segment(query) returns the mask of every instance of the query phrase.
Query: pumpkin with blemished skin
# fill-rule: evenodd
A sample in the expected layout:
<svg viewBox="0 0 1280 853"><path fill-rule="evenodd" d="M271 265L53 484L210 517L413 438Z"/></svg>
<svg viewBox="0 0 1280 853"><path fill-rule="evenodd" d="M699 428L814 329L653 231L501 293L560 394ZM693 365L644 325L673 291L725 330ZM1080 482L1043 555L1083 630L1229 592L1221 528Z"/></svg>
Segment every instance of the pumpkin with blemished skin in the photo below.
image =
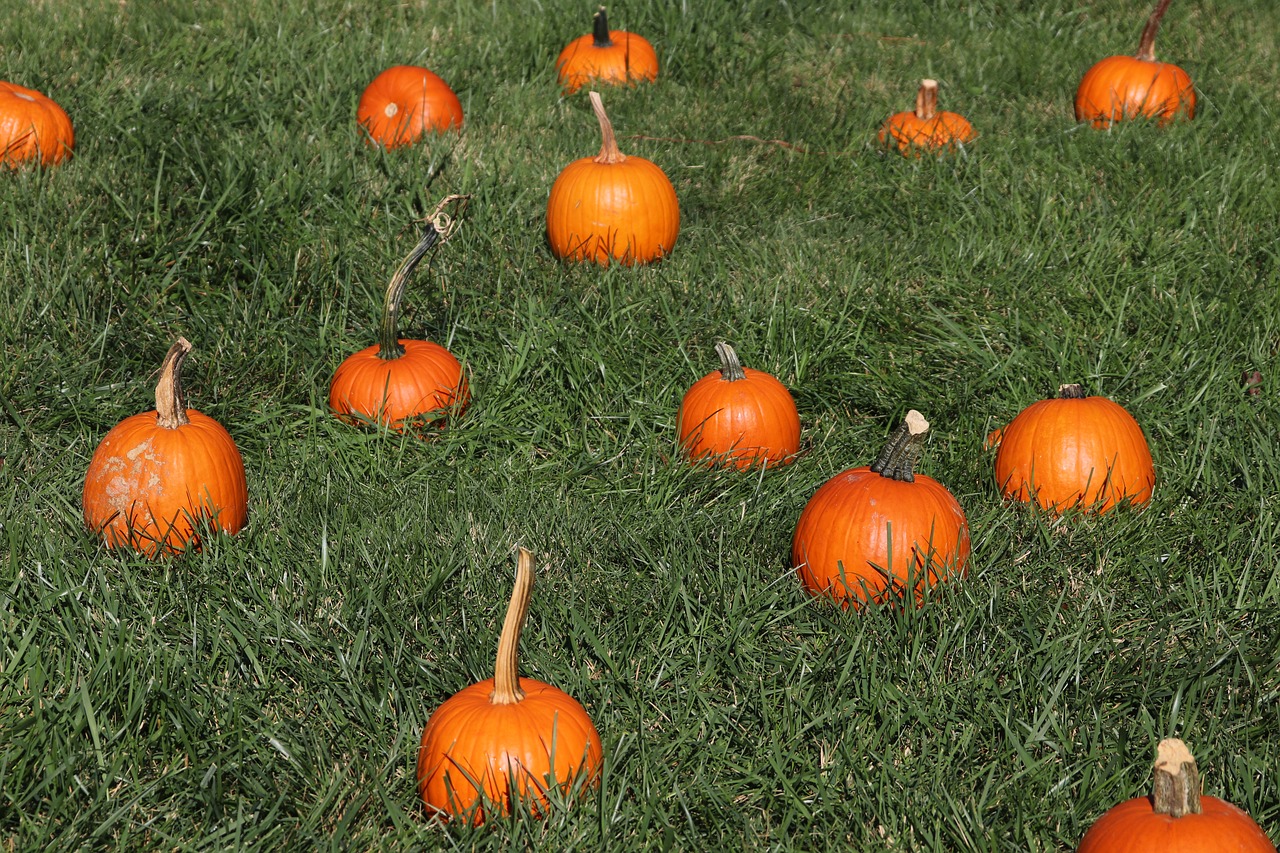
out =
<svg viewBox="0 0 1280 853"><path fill-rule="evenodd" d="M555 63L558 79L566 94L572 94L588 83L623 84L656 79L658 72L658 57L650 42L641 36L626 31L609 29L605 9L602 5L594 16L592 33L576 38L563 49Z"/></svg>
<svg viewBox="0 0 1280 853"><path fill-rule="evenodd" d="M432 71L417 66L401 65L386 69L371 81L362 94L357 107L357 120L368 132L370 142L391 149L416 142L427 132L439 133L461 127L463 120L461 101L445 81Z"/></svg>
<svg viewBox="0 0 1280 853"><path fill-rule="evenodd" d="M13 169L27 162L38 162L45 166L56 165L71 156L75 142L73 126L65 111L55 102L40 92L0 80L0 163Z"/></svg>
<svg viewBox="0 0 1280 853"><path fill-rule="evenodd" d="M247 519L247 484L243 460L230 434L213 418L186 407L181 384L181 365L192 345L180 337L166 354L156 392L156 409L126 418L110 430L96 448L85 476L82 499L86 527L103 538L108 547L125 547L152 557L180 553L188 547L200 548L199 526L209 523L231 535L242 529Z"/></svg>
<svg viewBox="0 0 1280 853"><path fill-rule="evenodd" d="M918 90L915 110L896 113L886 120L879 132L878 137L881 145L896 146L902 154L917 156L923 151L942 153L954 150L958 145L972 141L977 136L968 120L957 113L937 110L937 80L924 79Z"/></svg>

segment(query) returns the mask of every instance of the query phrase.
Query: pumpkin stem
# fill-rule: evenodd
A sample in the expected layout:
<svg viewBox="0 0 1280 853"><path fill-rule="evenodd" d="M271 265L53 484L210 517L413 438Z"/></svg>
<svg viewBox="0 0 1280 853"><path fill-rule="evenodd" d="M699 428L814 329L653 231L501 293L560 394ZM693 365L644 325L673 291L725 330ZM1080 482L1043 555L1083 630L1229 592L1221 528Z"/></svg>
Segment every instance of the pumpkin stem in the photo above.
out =
<svg viewBox="0 0 1280 853"><path fill-rule="evenodd" d="M597 48L607 48L613 46L607 20L605 6L600 6L594 16L593 31L593 46Z"/></svg>
<svg viewBox="0 0 1280 853"><path fill-rule="evenodd" d="M518 703L524 699L526 693L519 687L518 670L518 648L521 633L529 607L534 578L533 571L533 557L530 551L521 547L518 554L516 580L500 636L495 665L495 687L489 698L492 704L503 705Z"/></svg>
<svg viewBox="0 0 1280 853"><path fill-rule="evenodd" d="M380 359L393 360L402 357L405 351L398 339L398 323L403 296L408 279L421 260L451 236L470 195L450 195L445 198L427 218L427 229L417 245L402 262L389 282L384 299L384 307L378 335L379 350L377 354Z"/></svg>
<svg viewBox="0 0 1280 853"><path fill-rule="evenodd" d="M177 429L189 423L184 394L181 381L181 365L193 347L185 338L179 337L167 352L161 367L161 375L155 390L157 422L160 427L167 429Z"/></svg>
<svg viewBox="0 0 1280 853"><path fill-rule="evenodd" d="M1169 5L1172 0L1158 0L1157 4L1151 14L1142 32L1136 58L1145 61L1155 61L1154 48L1156 35L1162 19Z"/></svg>
<svg viewBox="0 0 1280 853"><path fill-rule="evenodd" d="M924 439L929 427L927 420L917 411L913 409L908 412L903 422L891 436L874 463L870 466L870 470L883 476L897 481L914 482L913 468L923 448Z"/></svg>
<svg viewBox="0 0 1280 853"><path fill-rule="evenodd" d="M1156 762L1154 766L1153 791L1152 796L1154 813L1179 818L1189 814L1200 814L1202 810L1201 803L1201 782L1194 757L1183 741L1173 738L1163 740L1158 744Z"/></svg>
<svg viewBox="0 0 1280 853"><path fill-rule="evenodd" d="M922 121L927 121L932 119L937 115L938 82L932 79L923 79L917 93L915 112L915 116Z"/></svg>
<svg viewBox="0 0 1280 853"><path fill-rule="evenodd" d="M601 96L592 90L589 94L593 110L598 120L602 135L602 146L598 155L594 158L594 162L610 165L624 162L628 157L620 151L612 125L604 109Z"/></svg>
<svg viewBox="0 0 1280 853"><path fill-rule="evenodd" d="M1073 383L1060 385L1058 395L1060 399L1085 399L1087 394L1081 384Z"/></svg>
<svg viewBox="0 0 1280 853"><path fill-rule="evenodd" d="M720 358L722 378L726 381L737 381L746 379L745 372L734 349L728 343L718 342L715 348Z"/></svg>

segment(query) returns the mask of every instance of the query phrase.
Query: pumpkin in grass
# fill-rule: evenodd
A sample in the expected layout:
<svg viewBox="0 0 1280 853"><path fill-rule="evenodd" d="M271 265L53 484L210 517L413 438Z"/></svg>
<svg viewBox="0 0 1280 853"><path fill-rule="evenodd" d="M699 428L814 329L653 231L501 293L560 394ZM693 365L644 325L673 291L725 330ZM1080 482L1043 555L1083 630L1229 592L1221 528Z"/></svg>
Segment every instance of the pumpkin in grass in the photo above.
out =
<svg viewBox="0 0 1280 853"><path fill-rule="evenodd" d="M1161 127L1177 116L1184 115L1189 119L1195 116L1196 96L1189 75L1177 65L1156 61L1154 53L1155 37L1170 0L1159 0L1143 29L1136 56L1117 55L1100 60L1085 73L1077 89L1074 102L1076 120L1089 122L1094 128L1104 129L1111 126L1112 122L1138 118L1155 118Z"/></svg>
<svg viewBox="0 0 1280 853"><path fill-rule="evenodd" d="M547 230L549 246L557 258L579 261L592 261L605 266L615 261L627 265L654 261L669 254L679 233L680 213L675 189L661 168L645 158L622 154L599 94L593 91L589 96L604 139L598 155L575 160L563 169L551 187L547 208Z"/></svg>
<svg viewBox="0 0 1280 853"><path fill-rule="evenodd" d="M462 106L457 96L444 80L430 70L416 66L401 65L391 67L378 74L362 93L357 109L357 121L368 131L369 141L390 149L413 143L429 132L442 132L461 126L463 122Z"/></svg>
<svg viewBox="0 0 1280 853"><path fill-rule="evenodd" d="M904 599L910 590L919 605L927 588L942 580L965 575L970 549L970 535L965 513L953 495L938 480L913 472L930 425L918 411L910 410L872 465L847 470L826 481L808 501L797 523L792 546L792 560L804 588L813 596L832 598L845 607Z"/></svg>
<svg viewBox="0 0 1280 853"><path fill-rule="evenodd" d="M1087 396L1079 384L1061 385L1058 399L1043 400L1026 407L1008 426L987 436L987 446L998 446L995 462L995 477L1004 497L1035 504L1056 514L1072 509L1105 513L1124 500L1136 505L1150 501L1155 483L1154 464L1144 434L1134 417L1118 403L1101 396Z"/></svg>
<svg viewBox="0 0 1280 853"><path fill-rule="evenodd" d="M380 423L396 430L410 427L425 430L442 427L450 416L460 415L470 400L468 384L461 364L446 348L434 342L399 338L397 326L406 284L411 274L423 259L444 241L456 225L455 214L448 213L450 209L460 210L468 197L449 195L429 218L424 236L400 265L387 287L377 343L347 357L333 373L329 391L329 406L338 417L350 423Z"/></svg>
<svg viewBox="0 0 1280 853"><path fill-rule="evenodd" d="M692 385L684 395L677 417L678 443L688 458L743 468L784 464L792 461L799 450L800 421L794 400L785 386L769 373L742 366L734 349L722 341L715 346L721 362L721 368L704 376Z"/></svg>
<svg viewBox="0 0 1280 853"><path fill-rule="evenodd" d="M70 120L65 111L55 102L40 92L0 80L0 162L12 169L29 162L38 162L45 166L58 164L70 156L74 147L74 131Z"/></svg>
<svg viewBox="0 0 1280 853"><path fill-rule="evenodd" d="M200 547L199 527L209 524L232 535L242 529L247 519L247 486L243 460L230 434L214 419L186 406L181 381L181 365L193 346L181 336L166 353L155 393L156 409L126 418L108 432L94 452L86 474L82 496L85 524L111 547L125 547L152 556L181 553L186 547Z"/></svg>
<svg viewBox="0 0 1280 853"><path fill-rule="evenodd" d="M1158 744L1151 795L1132 798L1113 807L1101 816L1086 832L1076 853L1275 853L1276 848L1258 825L1246 812L1221 799L1202 794L1199 774L1193 754L1180 739L1165 739Z"/></svg>
<svg viewBox="0 0 1280 853"><path fill-rule="evenodd" d="M915 110L896 113L888 118L881 127L878 136L880 144L898 148L902 154L918 156L922 150L941 153L955 149L958 145L972 141L977 136L970 123L958 113L937 110L938 84L936 80L926 79L921 82L917 94Z"/></svg>
<svg viewBox="0 0 1280 853"><path fill-rule="evenodd" d="M623 84L657 79L658 61L656 53L650 42L641 36L626 31L609 29L605 7L600 6L594 17L593 32L575 39L562 50L555 63L559 82L566 94L572 94L584 85L590 83Z"/></svg>
<svg viewBox="0 0 1280 853"><path fill-rule="evenodd" d="M572 794L578 786L588 786L598 783L604 749L596 728L582 705L558 688L531 678L518 678L518 644L529 606L533 582L533 556L527 549L519 549L516 580L499 641L493 677L464 688L441 704L428 719L422 735L417 767L419 793L429 813L444 818L460 817L476 824L520 806L541 817L546 812L553 787L563 794Z"/></svg>

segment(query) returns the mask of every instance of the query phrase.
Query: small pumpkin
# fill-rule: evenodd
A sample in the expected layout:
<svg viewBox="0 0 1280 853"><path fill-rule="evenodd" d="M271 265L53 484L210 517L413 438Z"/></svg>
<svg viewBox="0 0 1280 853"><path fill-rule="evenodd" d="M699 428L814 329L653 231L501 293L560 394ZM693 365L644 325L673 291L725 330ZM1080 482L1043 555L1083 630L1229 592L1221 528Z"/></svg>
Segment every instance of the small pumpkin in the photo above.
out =
<svg viewBox="0 0 1280 853"><path fill-rule="evenodd" d="M247 485L243 460L230 434L214 419L186 406L181 380L181 366L193 345L180 336L167 352L155 392L156 409L128 417L109 430L95 450L86 473L82 497L85 523L89 530L102 537L109 548L125 547L152 557L180 553L187 547L200 548L199 527L208 523L232 535L242 529L247 520Z"/></svg>
<svg viewBox="0 0 1280 853"><path fill-rule="evenodd" d="M1201 793L1201 782L1195 759L1185 743L1177 739L1165 739L1158 744L1151 795L1132 798L1109 809L1087 830L1076 853L1246 853L1275 853L1276 848L1258 825L1246 812L1227 802Z"/></svg>
<svg viewBox="0 0 1280 853"><path fill-rule="evenodd" d="M357 108L357 121L367 130L369 141L391 149L416 142L427 132L442 132L461 127L463 120L462 106L457 96L444 80L432 71L418 66L400 65L385 69L371 81L361 95Z"/></svg>
<svg viewBox="0 0 1280 853"><path fill-rule="evenodd" d="M675 189L661 168L645 158L622 154L599 94L593 91L589 96L602 133L602 148L597 156L580 158L564 168L553 183L547 204L547 230L549 245L556 258L593 262L605 266L615 261L627 265L651 262L670 254L679 233L680 213Z"/></svg>
<svg viewBox="0 0 1280 853"><path fill-rule="evenodd" d="M956 499L938 480L913 472L930 425L919 412L911 409L872 465L849 469L826 481L807 502L797 523L792 546L792 562L805 589L813 596L832 598L846 608L900 599L910 590L919 605L926 589L942 580L965 575L970 551L970 535L965 513Z"/></svg>
<svg viewBox="0 0 1280 853"><path fill-rule="evenodd" d="M743 468L784 464L792 462L799 450L800 424L797 408L789 391L779 380L767 372L743 367L735 351L729 344L721 342L715 346L721 362L720 369L707 374L692 385L683 397L677 416L678 443L688 458Z"/></svg>
<svg viewBox="0 0 1280 853"><path fill-rule="evenodd" d="M605 6L600 6L593 19L593 33L577 37L560 52L555 64L559 82L566 94L572 94L587 83L624 84L641 81L653 81L658 75L658 58L650 42L643 37L623 30L609 30Z"/></svg>
<svg viewBox="0 0 1280 853"><path fill-rule="evenodd" d="M333 373L329 391L329 407L339 418L352 424L377 422L396 430L412 427L419 431L443 427L449 417L461 414L470 400L469 387L460 361L444 347L431 341L398 338L399 314L407 281L418 264L451 234L457 221L450 209L460 210L468 197L448 196L430 216L423 236L393 275L386 290L377 343L347 357Z"/></svg>
<svg viewBox="0 0 1280 853"><path fill-rule="evenodd" d="M922 150L941 153L953 150L959 145L974 140L976 134L971 124L962 116L957 113L937 110L938 92L937 80L923 79L918 89L915 110L896 113L888 118L881 127L878 137L881 144L891 147L896 146L902 154L918 156Z"/></svg>
<svg viewBox="0 0 1280 853"><path fill-rule="evenodd" d="M1171 0L1159 0L1143 29L1136 56L1117 55L1100 60L1085 73L1075 93L1074 108L1077 121L1087 121L1096 129L1110 128L1112 122L1138 118L1155 118L1161 127L1181 114L1190 119L1195 117L1196 95L1189 75L1177 65L1156 61L1154 53L1155 38L1161 21Z"/></svg>
<svg viewBox="0 0 1280 853"><path fill-rule="evenodd" d="M58 104L40 92L0 80L0 162L12 169L29 162L38 162L45 166L55 165L70 157L74 147L74 130L68 115Z"/></svg>
<svg viewBox="0 0 1280 853"><path fill-rule="evenodd" d="M552 787L570 794L577 784L598 784L604 750L598 732L582 705L558 688L530 678L518 678L518 644L530 601L533 582L533 556L526 548L519 549L516 580L499 641L494 676L465 688L444 701L430 716L422 734L417 769L419 793L429 813L443 818L460 817L478 825L499 812L510 814L518 805L540 816L546 812Z"/></svg>
<svg viewBox="0 0 1280 853"><path fill-rule="evenodd" d="M987 446L998 446L995 462L996 481L1005 498L1035 503L1056 514L1072 509L1105 513L1124 500L1136 505L1150 501L1155 483L1154 465L1145 436L1133 415L1109 398L1087 395L1079 384L1061 385L1058 398L1040 401L1025 408L1006 427L987 436Z"/></svg>

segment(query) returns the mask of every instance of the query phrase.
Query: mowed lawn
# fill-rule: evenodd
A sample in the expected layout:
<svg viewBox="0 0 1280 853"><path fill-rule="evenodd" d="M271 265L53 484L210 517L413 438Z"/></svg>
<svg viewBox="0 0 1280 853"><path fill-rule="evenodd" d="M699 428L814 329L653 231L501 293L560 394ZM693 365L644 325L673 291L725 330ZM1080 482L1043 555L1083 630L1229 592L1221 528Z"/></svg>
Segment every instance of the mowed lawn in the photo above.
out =
<svg viewBox="0 0 1280 853"><path fill-rule="evenodd" d="M562 97L552 64L563 45L589 31L595 4L552 0L411 2L88 0L82 3L0 1L0 78L50 94L75 122L75 156L59 167L0 176L0 849L1070 850L1109 806L1149 791L1156 742L1176 735L1197 755L1206 793L1234 802L1280 839L1280 149L1280 19L1269 0L1173 0L1156 43L1157 56L1188 71L1200 96L1195 120L1094 130L1074 121L1071 98L1082 73L1101 57L1134 52L1150 0L908 0L878 3L625 1L609 7L611 25L646 35L662 64L654 84L600 89L623 151L658 163L675 186L683 221L669 258L637 268L562 264L546 246L546 197L559 170L601 147L586 91ZM538 577L521 648L521 674L559 686L587 708L605 744L601 785L575 806L471 827L430 822L416 794L417 747L428 715L455 691L490 675L519 545L534 552ZM918 470L946 484L966 511L974 545L967 573L916 608L845 611L806 595L791 564L791 538L804 503L833 474L870 461L910 408L933 425ZM194 344L183 375L190 405L226 426L245 458L249 525L179 558L157 560L108 550L85 530L80 497L91 453L114 423L153 406L157 368L178 335ZM1001 500L984 436L1068 382L1127 407L1149 439L1158 481L1147 507L1059 519ZM447 346L465 365L474 400L433 440L343 425L328 412L328 379L343 357L375 342L384 287L438 201L453 192L473 197L456 234L408 285L401 332ZM681 461L674 426L683 391L716 366L720 340L792 390L804 430L796 462L762 471L706 470ZM423 64L450 82L466 111L463 130L390 152L367 145L355 121L356 99L376 73L395 64ZM928 77L980 135L954 157L909 159L879 148L875 131Z"/></svg>

